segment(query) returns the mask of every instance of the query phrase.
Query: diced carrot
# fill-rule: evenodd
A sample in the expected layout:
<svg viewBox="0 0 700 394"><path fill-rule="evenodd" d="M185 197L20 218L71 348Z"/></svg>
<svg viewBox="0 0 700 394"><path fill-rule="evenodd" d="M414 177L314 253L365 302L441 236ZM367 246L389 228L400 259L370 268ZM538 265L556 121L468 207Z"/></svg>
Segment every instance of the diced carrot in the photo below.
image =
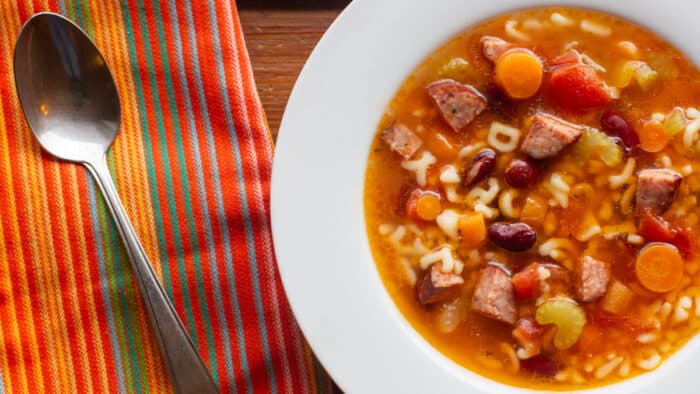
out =
<svg viewBox="0 0 700 394"><path fill-rule="evenodd" d="M644 151L654 153L659 152L664 149L670 140L669 136L665 131L662 124L656 121L646 121L638 131L640 142L640 146Z"/></svg>
<svg viewBox="0 0 700 394"><path fill-rule="evenodd" d="M425 136L425 143L430 152L436 155L440 161L450 162L454 160L458 152L456 143L448 136L438 131L434 131Z"/></svg>
<svg viewBox="0 0 700 394"><path fill-rule="evenodd" d="M537 226L543 223L548 210L548 205L546 199L535 195L527 197L521 212L520 220L530 225Z"/></svg>
<svg viewBox="0 0 700 394"><path fill-rule="evenodd" d="M460 217L459 222L459 230L462 244L469 248L476 248L482 245L486 238L487 232L485 221L483 214L479 213L474 213L470 214L466 214Z"/></svg>
<svg viewBox="0 0 700 394"><path fill-rule="evenodd" d="M538 57L530 51L525 49L517 48L510 50L503 54L497 59L495 67L495 78L496 82L504 91L508 96L514 99L525 99L534 96L538 91L542 83L543 75L543 69L542 64Z"/></svg>
<svg viewBox="0 0 700 394"><path fill-rule="evenodd" d="M419 217L424 220L429 221L433 220L440 214L442 210L442 206L439 195L434 194L430 193L431 194L424 194L417 199L416 206L416 212Z"/></svg>
<svg viewBox="0 0 700 394"><path fill-rule="evenodd" d="M516 298L524 301L531 300L539 296L541 292L539 280L538 268L539 264L537 263L532 263L512 277L512 282Z"/></svg>
<svg viewBox="0 0 700 394"><path fill-rule="evenodd" d="M601 329L595 325L591 324L586 324L583 328L582 332L577 343L578 349L585 354L590 354L597 353L601 350L602 346L605 342L603 340L603 333Z"/></svg>
<svg viewBox="0 0 700 394"><path fill-rule="evenodd" d="M644 248L638 255L635 267L636 274L639 281L645 288L658 293L668 292L680 284L683 276L683 261L681 256L676 247L665 243L653 243Z"/></svg>
<svg viewBox="0 0 700 394"><path fill-rule="evenodd" d="M594 69L587 65L579 63L574 64L568 64L555 68L550 75L550 86L552 91L563 106L568 109L578 111L602 106L610 103L612 99L609 90L603 81L599 78Z"/></svg>

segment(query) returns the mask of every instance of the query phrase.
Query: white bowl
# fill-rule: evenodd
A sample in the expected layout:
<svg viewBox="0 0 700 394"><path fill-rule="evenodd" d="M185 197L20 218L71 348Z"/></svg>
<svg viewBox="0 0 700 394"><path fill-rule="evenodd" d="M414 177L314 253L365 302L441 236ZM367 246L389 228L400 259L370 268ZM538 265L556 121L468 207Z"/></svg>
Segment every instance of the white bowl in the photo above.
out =
<svg viewBox="0 0 700 394"><path fill-rule="evenodd" d="M461 367L438 352L415 331L401 314L383 286L373 260L366 235L363 205L363 184L370 143L381 115L406 76L431 52L462 30L489 17L515 9L546 5L571 5L588 7L619 15L650 28L690 56L697 65L700 46L697 30L700 2L687 0L627 0L498 0L357 0L350 5L332 25L313 52L296 83L284 115L274 160L271 203L273 236L282 280L295 315L314 352L341 388L352 393L520 393L532 391L500 384ZM592 393L699 393L697 368L700 364L700 338L695 338L655 371L613 385L579 392Z"/></svg>

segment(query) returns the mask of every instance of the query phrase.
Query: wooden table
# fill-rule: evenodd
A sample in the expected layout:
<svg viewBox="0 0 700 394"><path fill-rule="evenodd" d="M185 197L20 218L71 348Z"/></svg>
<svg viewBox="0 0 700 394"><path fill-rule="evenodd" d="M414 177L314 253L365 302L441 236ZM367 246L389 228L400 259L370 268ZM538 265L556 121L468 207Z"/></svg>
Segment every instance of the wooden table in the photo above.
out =
<svg viewBox="0 0 700 394"><path fill-rule="evenodd" d="M251 9L246 7L258 4L254 1L239 2L240 17L252 64L257 86L273 137L276 138L281 118L291 90L303 65L317 42L341 10L345 0L318 2L297 0L296 4L303 3L315 3L316 8L284 8ZM283 4L277 3L278 7L282 5L288 7L296 2L291 0ZM329 5L333 7L324 9L317 7Z"/></svg>

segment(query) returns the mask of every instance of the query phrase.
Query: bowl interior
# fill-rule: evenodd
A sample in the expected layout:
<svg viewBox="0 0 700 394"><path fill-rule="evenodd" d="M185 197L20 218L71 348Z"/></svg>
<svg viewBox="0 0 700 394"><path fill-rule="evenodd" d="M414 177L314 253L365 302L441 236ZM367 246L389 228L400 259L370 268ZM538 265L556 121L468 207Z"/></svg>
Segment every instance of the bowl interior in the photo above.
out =
<svg viewBox="0 0 700 394"><path fill-rule="evenodd" d="M550 5L567 5L592 8L621 16L650 29L666 39L699 65L700 42L695 39L695 15L700 14L700 3L682 0L654 1L501 0L497 2L454 0L356 0L337 19L315 49L298 79L287 106L280 130L273 170L271 208L275 249L284 286L297 320L317 356L339 385L348 392L373 392L516 393L533 391L503 385L460 367L432 348L404 319L385 290L373 261L365 231L363 203L363 189L368 150L378 122L390 100L407 75L430 53L459 32L485 19L514 9ZM609 386L581 391L587 393L625 393L690 392L695 368L700 362L700 337L696 337L655 371Z"/></svg>

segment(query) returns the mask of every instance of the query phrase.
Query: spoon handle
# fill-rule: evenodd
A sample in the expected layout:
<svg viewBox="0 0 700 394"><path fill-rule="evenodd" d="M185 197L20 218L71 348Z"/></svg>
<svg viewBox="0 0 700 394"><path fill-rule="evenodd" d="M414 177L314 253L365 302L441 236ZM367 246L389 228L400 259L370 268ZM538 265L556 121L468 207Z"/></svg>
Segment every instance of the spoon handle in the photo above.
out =
<svg viewBox="0 0 700 394"><path fill-rule="evenodd" d="M215 393L219 391L206 366L198 354L197 350L158 279L120 200L106 162L106 156L101 159L84 163L100 188L120 234L139 285L149 316L174 387L177 393Z"/></svg>

